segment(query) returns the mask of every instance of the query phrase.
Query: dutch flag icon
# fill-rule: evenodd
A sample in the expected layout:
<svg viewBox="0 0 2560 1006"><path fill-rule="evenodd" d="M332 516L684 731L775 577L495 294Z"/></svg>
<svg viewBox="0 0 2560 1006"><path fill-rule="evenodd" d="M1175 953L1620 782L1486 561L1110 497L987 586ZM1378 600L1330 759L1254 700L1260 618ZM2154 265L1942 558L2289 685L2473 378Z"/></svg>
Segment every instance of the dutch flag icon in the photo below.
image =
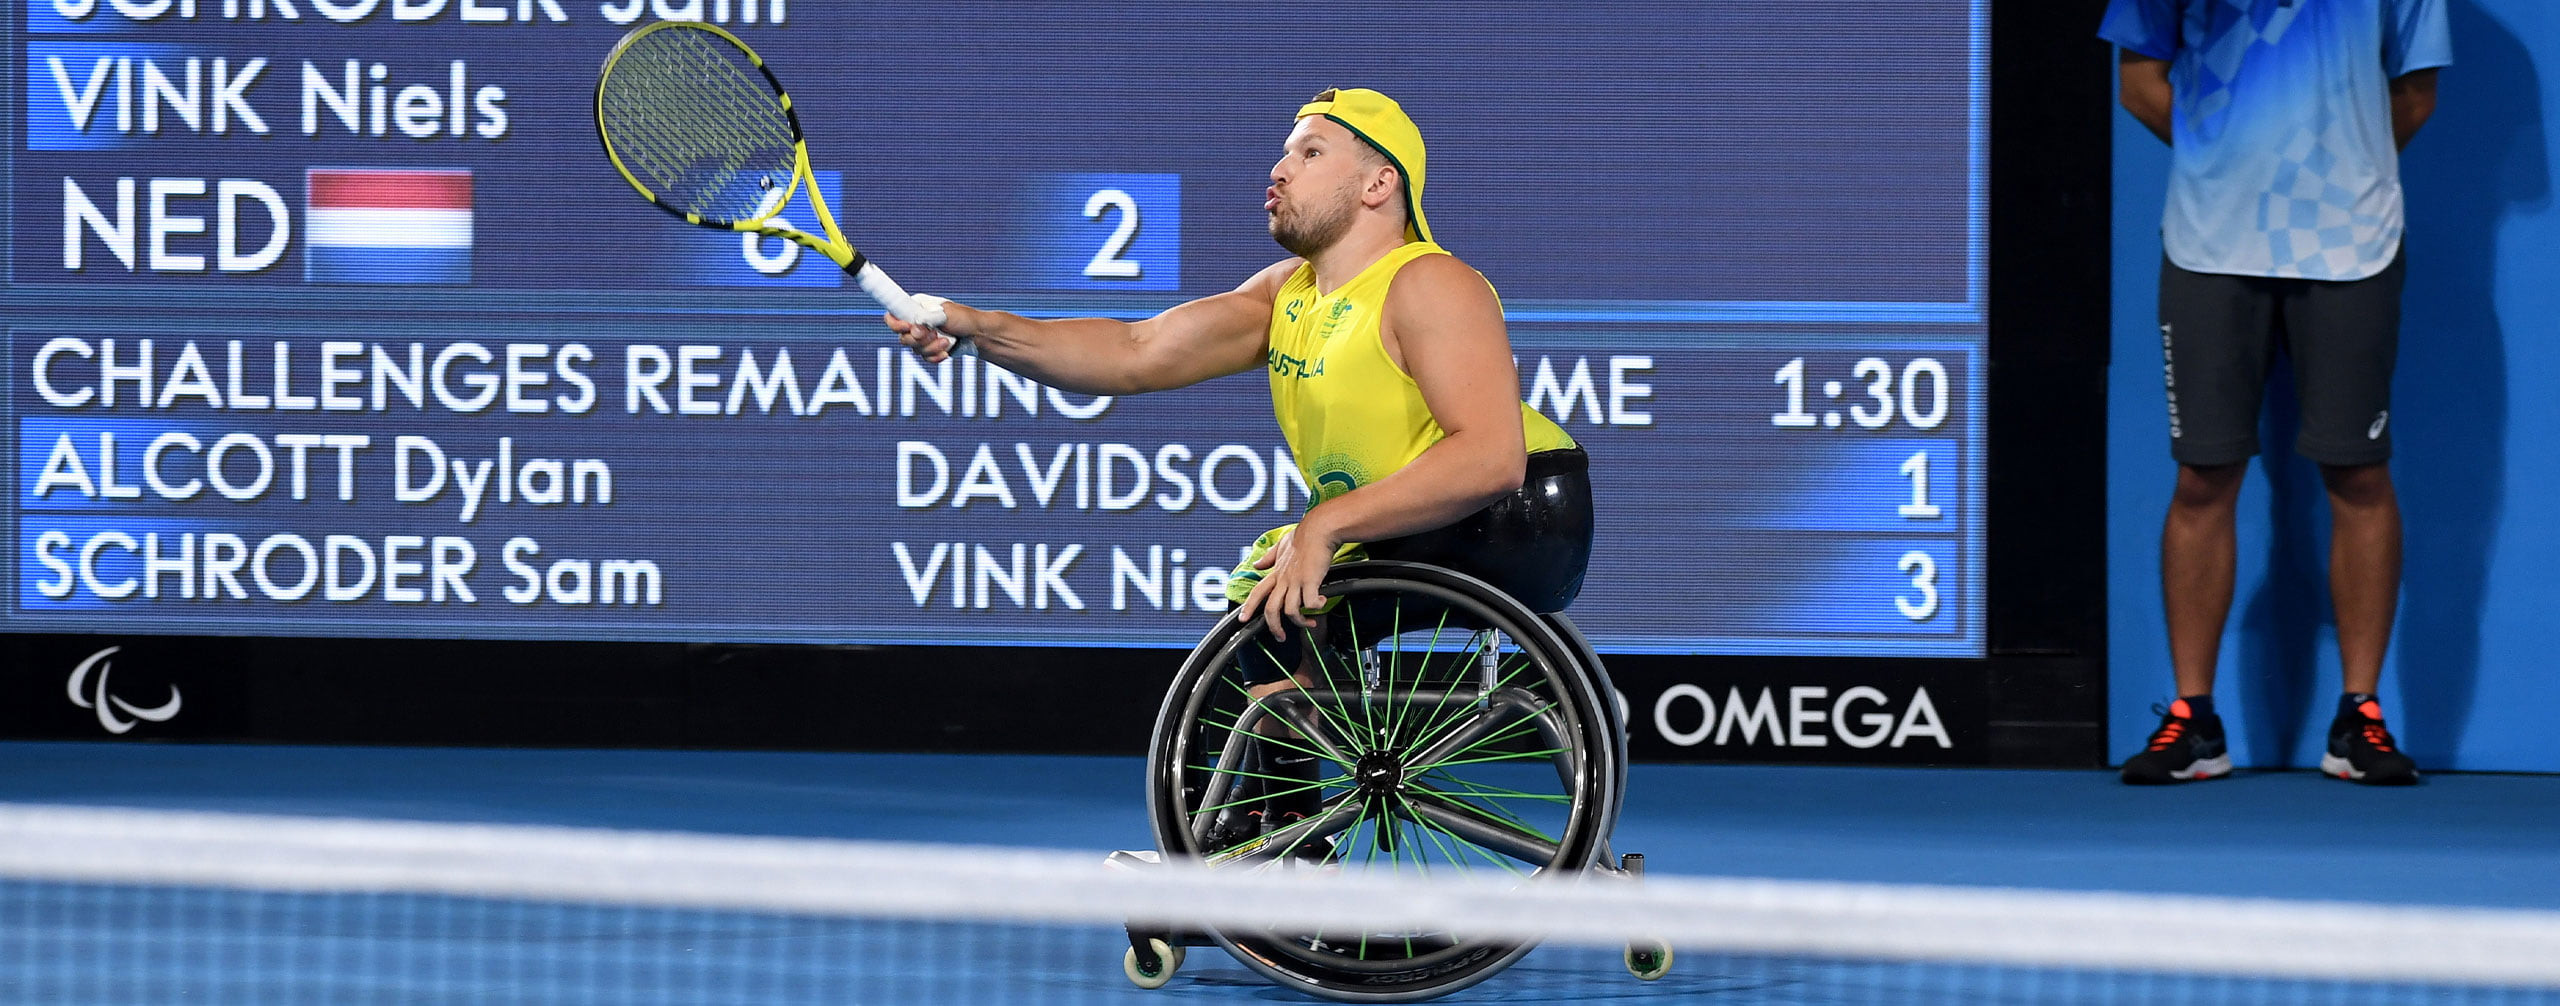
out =
<svg viewBox="0 0 2560 1006"><path fill-rule="evenodd" d="M314 168L306 172L305 245L305 281L322 283L385 284L467 284L472 278L473 211L471 170L465 169L372 168Z"/></svg>

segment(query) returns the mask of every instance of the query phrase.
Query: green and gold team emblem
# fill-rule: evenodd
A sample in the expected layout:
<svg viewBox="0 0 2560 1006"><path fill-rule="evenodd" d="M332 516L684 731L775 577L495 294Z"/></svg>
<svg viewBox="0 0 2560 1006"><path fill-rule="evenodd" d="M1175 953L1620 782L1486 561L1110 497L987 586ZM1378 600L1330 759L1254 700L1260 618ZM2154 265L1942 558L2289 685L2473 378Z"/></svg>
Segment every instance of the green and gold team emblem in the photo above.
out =
<svg viewBox="0 0 2560 1006"><path fill-rule="evenodd" d="M1311 468L1316 473L1310 488L1315 497L1313 503L1321 503L1336 498L1357 488L1367 482L1365 467L1348 457L1339 455L1320 458Z"/></svg>
<svg viewBox="0 0 2560 1006"><path fill-rule="evenodd" d="M1352 301L1345 299L1336 302L1329 311L1319 327L1318 334L1320 338L1329 338L1342 327L1347 317L1355 310L1356 306Z"/></svg>

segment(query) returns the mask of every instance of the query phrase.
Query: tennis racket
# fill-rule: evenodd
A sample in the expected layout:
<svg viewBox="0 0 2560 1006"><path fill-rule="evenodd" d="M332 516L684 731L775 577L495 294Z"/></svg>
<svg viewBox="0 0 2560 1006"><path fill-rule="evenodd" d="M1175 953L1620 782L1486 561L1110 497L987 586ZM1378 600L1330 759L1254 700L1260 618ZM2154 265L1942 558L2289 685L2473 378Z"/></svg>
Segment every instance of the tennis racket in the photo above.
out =
<svg viewBox="0 0 2560 1006"><path fill-rule="evenodd" d="M713 229L755 233L788 240L825 255L854 277L859 287L889 311L909 323L938 329L945 319L939 298L912 296L845 238L816 185L805 140L792 100L759 54L722 28L702 23L661 21L632 30L615 45L603 64L596 90L597 128L607 155L626 182L654 204L692 224ZM774 219L804 186L824 237L803 232ZM965 339L954 349L967 352Z"/></svg>

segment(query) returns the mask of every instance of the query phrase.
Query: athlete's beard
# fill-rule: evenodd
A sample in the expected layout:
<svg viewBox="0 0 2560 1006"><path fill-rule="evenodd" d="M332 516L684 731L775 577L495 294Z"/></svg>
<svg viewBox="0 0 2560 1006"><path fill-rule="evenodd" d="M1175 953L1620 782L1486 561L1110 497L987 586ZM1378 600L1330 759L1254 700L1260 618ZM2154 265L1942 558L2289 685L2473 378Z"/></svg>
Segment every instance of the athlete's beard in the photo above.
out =
<svg viewBox="0 0 2560 1006"><path fill-rule="evenodd" d="M1309 259L1341 240L1351 227L1358 204L1355 187L1345 185L1331 204L1291 213L1286 206L1271 218L1270 233L1278 244L1295 256Z"/></svg>

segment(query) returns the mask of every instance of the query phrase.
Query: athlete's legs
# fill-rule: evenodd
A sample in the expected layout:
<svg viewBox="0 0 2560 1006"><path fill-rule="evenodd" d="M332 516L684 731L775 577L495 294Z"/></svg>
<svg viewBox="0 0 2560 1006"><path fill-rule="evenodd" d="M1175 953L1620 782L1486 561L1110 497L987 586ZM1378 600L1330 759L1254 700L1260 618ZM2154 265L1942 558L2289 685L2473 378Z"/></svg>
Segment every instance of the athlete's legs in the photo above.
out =
<svg viewBox="0 0 2560 1006"><path fill-rule="evenodd" d="M1324 650L1323 619L1312 630L1290 623L1286 638L1274 640L1259 632L1242 656L1243 688L1262 711L1248 717L1241 727L1249 737L1235 800L1221 815L1213 831L1212 845L1232 844L1314 814L1322 802L1323 761L1307 743L1307 738L1277 710L1260 702L1290 690L1317 687L1329 670L1338 681L1342 668L1323 668L1317 661L1335 659Z"/></svg>
<svg viewBox="0 0 2560 1006"><path fill-rule="evenodd" d="M2219 646L2234 590L2236 559L2236 504L2246 472L2245 462L2206 466L2181 465L2164 524L2161 545L2162 588L2178 695L2189 696L2212 694Z"/></svg>
<svg viewBox="0 0 2560 1006"><path fill-rule="evenodd" d="M2323 465L2322 472L2331 505L2332 522L2329 573L2346 692L2375 693L2394 620L2402 558L2401 517L2388 467L2385 463L2349 466Z"/></svg>
<svg viewBox="0 0 2560 1006"><path fill-rule="evenodd" d="M1327 634L1324 620L1318 619L1312 627L1292 626L1290 631L1296 636L1297 657L1294 668L1289 674L1249 684L1247 690L1254 699L1262 699L1286 690L1304 687L1313 687L1330 672L1338 677L1344 670L1339 667L1327 668L1319 664L1319 659L1330 659L1330 655L1321 657Z"/></svg>
<svg viewBox="0 0 2560 1006"><path fill-rule="evenodd" d="M2301 389L2301 436L2293 448L2319 464L2319 479L2330 491L2330 602L2337 613L2337 655L2349 694L2373 694L2383 674L2383 655L2391 644L2391 615L2398 606L2401 565L2401 514L2391 481L2391 370L2399 357L2399 310L2406 267L2397 258L2376 274L2348 282L2304 283L2287 297L2283 315L2294 352L2294 384Z"/></svg>
<svg viewBox="0 0 2560 1006"><path fill-rule="evenodd" d="M2161 539L2162 589L2178 696L2210 696L2216 674L2218 651L2234 591L2237 504L2248 460L2259 451L2258 421L2266 374L2276 348L2277 280L2190 272L2163 259L2160 306L2171 453L2180 466Z"/></svg>
<svg viewBox="0 0 2560 1006"><path fill-rule="evenodd" d="M2297 452L2320 464L2333 518L2329 574L2346 693L2375 693L2394 618L2402 559L2401 518L2387 464L2392 444L2388 397L2395 364L2404 263L2396 259L2380 273L2359 281L2303 283L2286 297L2283 314L2294 361L2302 412Z"/></svg>

